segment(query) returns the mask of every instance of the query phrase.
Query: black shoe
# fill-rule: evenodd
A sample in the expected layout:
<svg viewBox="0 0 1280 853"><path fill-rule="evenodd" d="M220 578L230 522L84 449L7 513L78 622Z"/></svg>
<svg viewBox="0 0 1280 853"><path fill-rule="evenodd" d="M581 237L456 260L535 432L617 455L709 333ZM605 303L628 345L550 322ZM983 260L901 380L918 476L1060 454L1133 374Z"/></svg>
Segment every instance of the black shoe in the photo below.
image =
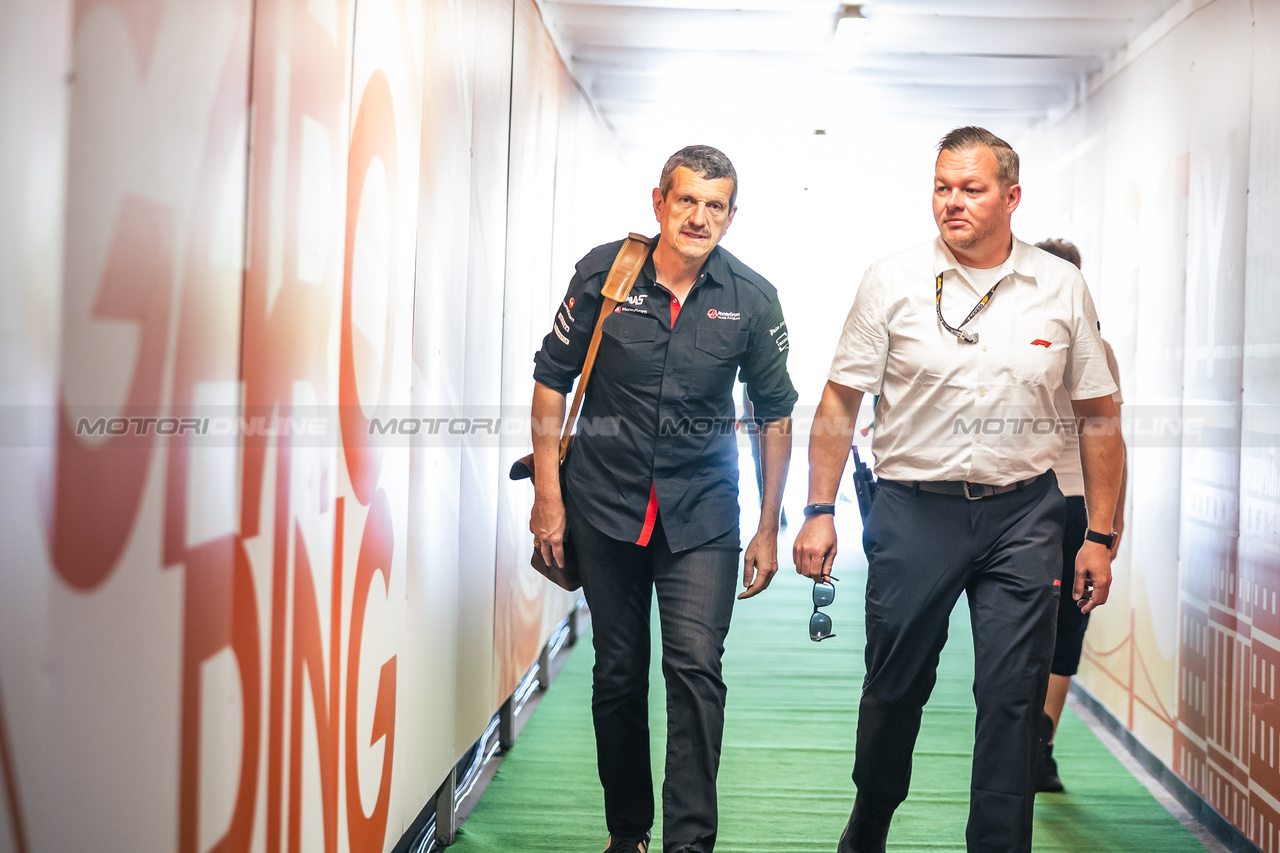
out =
<svg viewBox="0 0 1280 853"><path fill-rule="evenodd" d="M603 853L647 853L651 839L651 832L646 832L643 837L619 837L615 839L611 834L608 845Z"/></svg>
<svg viewBox="0 0 1280 853"><path fill-rule="evenodd" d="M839 841L837 853L885 853L889 828L893 812L892 809L876 808L868 804L860 794L855 799L854 807L848 823Z"/></svg>
<svg viewBox="0 0 1280 853"><path fill-rule="evenodd" d="M1045 744L1042 756L1040 760L1035 782L1035 792L1064 792L1064 786L1059 776L1056 762L1052 754L1053 748L1052 744Z"/></svg>
<svg viewBox="0 0 1280 853"><path fill-rule="evenodd" d="M1035 766L1033 770L1034 792L1061 792L1065 789L1058 775L1056 762L1052 755L1052 742L1055 732L1053 719L1048 713L1042 712L1039 725L1037 749L1035 753Z"/></svg>

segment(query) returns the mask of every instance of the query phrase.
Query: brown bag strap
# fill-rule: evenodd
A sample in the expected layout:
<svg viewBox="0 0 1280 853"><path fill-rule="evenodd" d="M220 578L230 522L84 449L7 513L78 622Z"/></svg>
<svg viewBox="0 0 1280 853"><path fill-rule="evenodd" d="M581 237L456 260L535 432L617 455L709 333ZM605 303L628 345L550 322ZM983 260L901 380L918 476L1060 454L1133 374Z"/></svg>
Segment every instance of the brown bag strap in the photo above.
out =
<svg viewBox="0 0 1280 853"><path fill-rule="evenodd" d="M559 460L563 463L569 444L573 429L594 364L602 334L603 323L617 305L626 300L652 247L651 239L633 232L628 235L614 261L602 289L603 299L570 412L565 422L560 443Z"/></svg>

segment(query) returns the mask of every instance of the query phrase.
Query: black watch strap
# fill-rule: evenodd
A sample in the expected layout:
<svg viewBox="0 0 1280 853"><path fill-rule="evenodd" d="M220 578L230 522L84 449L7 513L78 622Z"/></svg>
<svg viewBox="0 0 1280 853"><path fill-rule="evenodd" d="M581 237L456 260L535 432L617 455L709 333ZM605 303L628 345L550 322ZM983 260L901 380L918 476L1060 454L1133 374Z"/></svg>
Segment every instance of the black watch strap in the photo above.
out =
<svg viewBox="0 0 1280 853"><path fill-rule="evenodd" d="M835 515L835 505L831 502L818 502L809 504L804 508L803 513L805 517L824 514L831 515Z"/></svg>
<svg viewBox="0 0 1280 853"><path fill-rule="evenodd" d="M1113 545L1116 538L1116 533L1112 532L1106 534L1100 533L1088 527L1085 533L1085 540L1104 545L1109 550Z"/></svg>

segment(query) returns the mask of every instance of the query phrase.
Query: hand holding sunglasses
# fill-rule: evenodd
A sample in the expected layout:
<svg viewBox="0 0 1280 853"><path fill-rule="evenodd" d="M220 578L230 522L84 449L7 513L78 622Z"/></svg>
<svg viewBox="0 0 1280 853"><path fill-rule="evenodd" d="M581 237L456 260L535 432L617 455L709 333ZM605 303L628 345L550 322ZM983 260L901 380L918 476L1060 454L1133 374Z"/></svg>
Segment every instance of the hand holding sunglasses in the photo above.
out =
<svg viewBox="0 0 1280 853"><path fill-rule="evenodd" d="M814 605L814 610L809 621L809 636L812 641L817 642L836 636L832 633L832 621L829 615L820 611L820 608L832 605L835 596L834 577L829 577L828 581L819 581L814 583L812 596Z"/></svg>

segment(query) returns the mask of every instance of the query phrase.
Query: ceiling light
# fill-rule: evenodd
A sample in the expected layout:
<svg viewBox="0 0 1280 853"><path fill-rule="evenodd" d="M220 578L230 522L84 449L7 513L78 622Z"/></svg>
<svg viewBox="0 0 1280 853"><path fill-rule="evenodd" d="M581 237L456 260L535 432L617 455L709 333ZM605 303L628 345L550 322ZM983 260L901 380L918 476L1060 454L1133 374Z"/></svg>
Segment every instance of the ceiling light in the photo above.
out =
<svg viewBox="0 0 1280 853"><path fill-rule="evenodd" d="M836 29L829 47L826 64L828 68L838 71L849 71L856 63L860 47L867 28L868 20L862 14L860 5L849 4L844 6L837 21Z"/></svg>

